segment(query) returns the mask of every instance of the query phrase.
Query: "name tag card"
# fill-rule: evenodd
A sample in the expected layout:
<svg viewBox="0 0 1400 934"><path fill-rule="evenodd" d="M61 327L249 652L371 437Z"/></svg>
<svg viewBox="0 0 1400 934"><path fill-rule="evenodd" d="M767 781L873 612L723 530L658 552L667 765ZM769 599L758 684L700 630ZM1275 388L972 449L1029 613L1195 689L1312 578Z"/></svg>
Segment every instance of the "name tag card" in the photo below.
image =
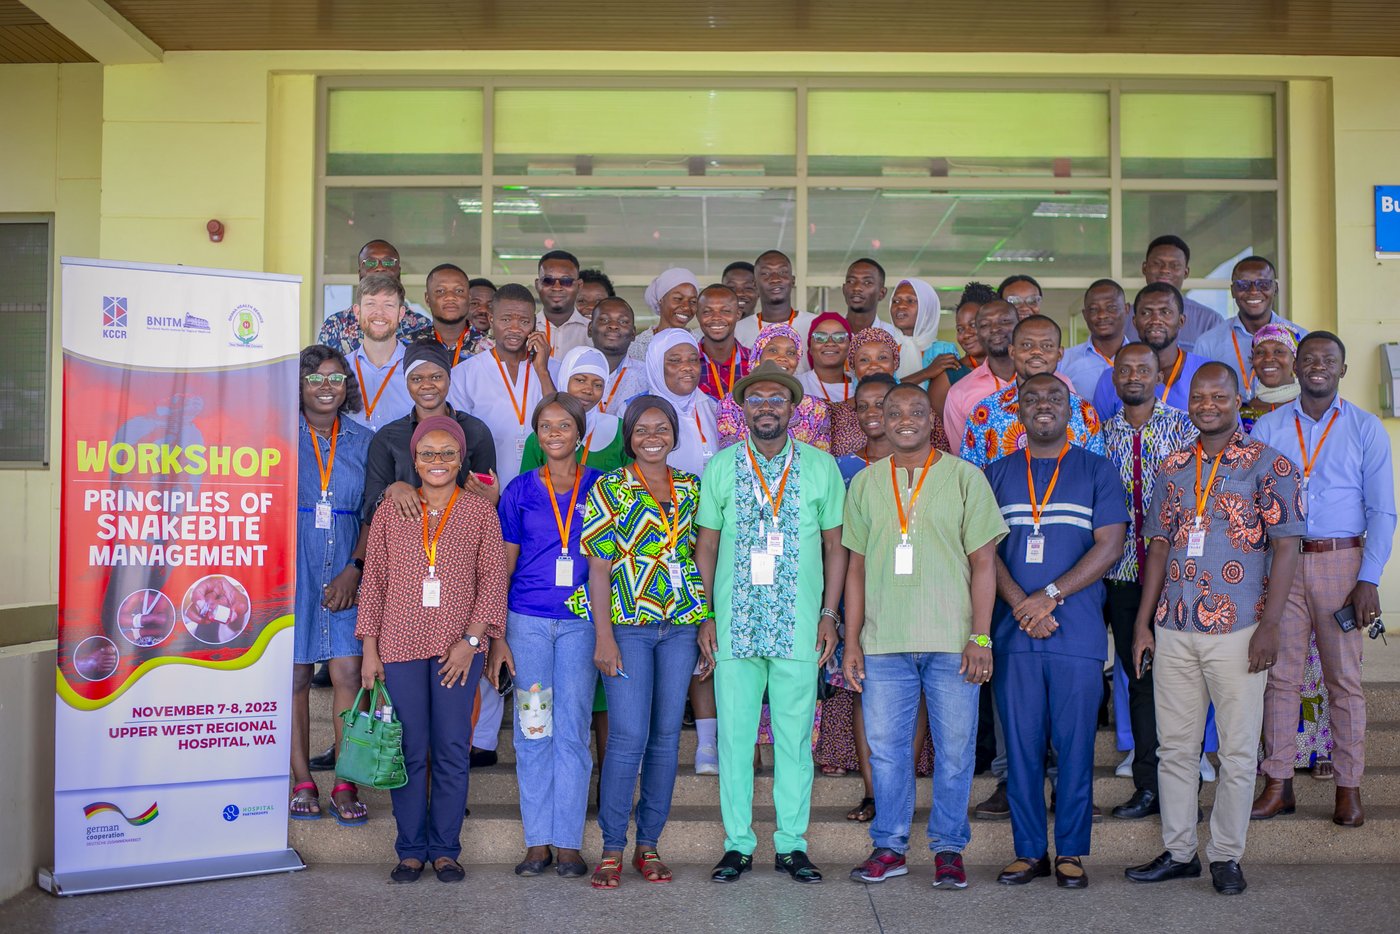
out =
<svg viewBox="0 0 1400 934"><path fill-rule="evenodd" d="M440 606L441 584L441 579L434 577L426 577L422 583L422 606L426 608L435 608Z"/></svg>
<svg viewBox="0 0 1400 934"><path fill-rule="evenodd" d="M913 574L913 545L908 543L900 543L895 546L894 555L894 574L901 576Z"/></svg>
<svg viewBox="0 0 1400 934"><path fill-rule="evenodd" d="M776 557L765 549L754 548L750 551L751 565L751 583L756 586L772 586L775 580L776 562Z"/></svg>
<svg viewBox="0 0 1400 934"><path fill-rule="evenodd" d="M332 506L329 499L323 498L315 504L315 528L320 529L330 529L332 526Z"/></svg>
<svg viewBox="0 0 1400 934"><path fill-rule="evenodd" d="M554 586L572 586L573 582L574 564L572 556L565 554L561 554L556 558L554 580Z"/></svg>
<svg viewBox="0 0 1400 934"><path fill-rule="evenodd" d="M1196 529L1189 532L1188 536L1187 557L1203 557L1205 539L1205 531L1201 529Z"/></svg>
<svg viewBox="0 0 1400 934"><path fill-rule="evenodd" d="M682 585L684 577L684 571L681 563L678 559L674 557L668 560L667 564L671 585L673 590L679 590Z"/></svg>
<svg viewBox="0 0 1400 934"><path fill-rule="evenodd" d="M783 533L779 531L767 533L766 540L767 552L776 557L783 555L784 543L784 537Z"/></svg>
<svg viewBox="0 0 1400 934"><path fill-rule="evenodd" d="M1044 561L1045 538L1044 533L1032 533L1026 540L1026 555L1025 560L1027 564L1040 564Z"/></svg>

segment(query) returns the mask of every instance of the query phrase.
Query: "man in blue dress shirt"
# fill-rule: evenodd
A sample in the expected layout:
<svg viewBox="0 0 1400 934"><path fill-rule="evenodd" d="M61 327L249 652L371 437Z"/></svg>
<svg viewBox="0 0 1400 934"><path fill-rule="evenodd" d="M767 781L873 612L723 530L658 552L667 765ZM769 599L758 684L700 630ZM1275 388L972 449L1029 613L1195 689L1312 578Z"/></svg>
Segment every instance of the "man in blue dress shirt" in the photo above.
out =
<svg viewBox="0 0 1400 934"><path fill-rule="evenodd" d="M1120 285L1112 279L1099 279L1087 289L1083 300L1082 315L1089 333L1088 339L1065 350L1058 371L1069 378L1076 393L1086 399L1092 400L1099 378L1103 372L1112 369L1114 355L1127 341L1125 334L1129 319L1125 293Z"/></svg>
<svg viewBox="0 0 1400 934"><path fill-rule="evenodd" d="M1294 368L1302 391L1295 401L1258 419L1252 436L1284 453L1301 469L1304 480L1300 497L1307 524L1301 558L1281 621L1279 659L1270 674L1265 700L1264 731L1266 783L1250 816L1264 819L1295 810L1292 782L1301 680L1311 634L1315 634L1330 706L1336 790L1333 821L1340 826L1357 827L1364 822L1359 790L1364 765L1366 712L1361 680L1363 633L1381 615L1377 586L1391 552L1397 521L1390 442L1379 418L1340 398L1337 388L1346 371L1344 344L1334 333L1317 330L1300 340ZM1346 631L1333 614L1349 610L1355 626Z"/></svg>
<svg viewBox="0 0 1400 934"><path fill-rule="evenodd" d="M1275 323L1288 328L1299 338L1307 334L1307 330L1277 314L1274 309L1278 294L1278 279L1272 263L1264 257L1250 256L1238 262L1232 272L1231 292L1239 313L1200 337L1196 342L1195 353L1205 358L1220 361L1234 370L1240 382L1242 396L1247 400L1252 398L1258 387L1252 367L1253 336L1263 325Z"/></svg>
<svg viewBox="0 0 1400 934"><path fill-rule="evenodd" d="M1183 411L1187 409L1191 381L1196 371L1207 359L1182 348L1178 342L1185 322L1183 296L1175 286L1162 282L1155 282L1143 287L1134 299L1133 323L1138 336L1158 355L1161 383L1156 395L1166 404ZM1100 377L1093 396L1093 405L1104 422L1118 412L1123 405L1113 386L1111 369L1106 368Z"/></svg>
<svg viewBox="0 0 1400 934"><path fill-rule="evenodd" d="M1166 283L1181 291L1190 273L1190 249L1188 244L1178 236L1167 234L1155 238L1149 243L1141 269L1143 276L1147 283ZM1182 350L1198 352L1195 345L1201 336L1222 322L1222 315L1215 309L1185 297L1183 304L1185 322L1178 338ZM1128 340L1139 340L1140 336L1131 325L1128 330Z"/></svg>

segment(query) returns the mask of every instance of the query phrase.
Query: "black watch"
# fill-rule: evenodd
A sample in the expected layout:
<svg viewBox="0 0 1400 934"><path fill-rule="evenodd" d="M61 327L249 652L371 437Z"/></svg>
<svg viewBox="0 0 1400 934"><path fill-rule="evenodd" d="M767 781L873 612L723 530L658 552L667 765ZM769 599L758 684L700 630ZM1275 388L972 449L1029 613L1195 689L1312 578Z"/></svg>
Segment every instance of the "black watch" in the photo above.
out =
<svg viewBox="0 0 1400 934"><path fill-rule="evenodd" d="M352 558L350 564L354 566L358 570L363 573L365 565L365 561L360 558Z"/></svg>

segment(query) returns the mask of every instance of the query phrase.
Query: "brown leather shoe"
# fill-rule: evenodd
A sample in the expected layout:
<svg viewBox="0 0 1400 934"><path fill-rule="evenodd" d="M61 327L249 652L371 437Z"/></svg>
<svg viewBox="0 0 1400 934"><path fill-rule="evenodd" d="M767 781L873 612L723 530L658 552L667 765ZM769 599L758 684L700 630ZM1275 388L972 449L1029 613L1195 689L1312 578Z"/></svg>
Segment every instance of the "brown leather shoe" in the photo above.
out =
<svg viewBox="0 0 1400 934"><path fill-rule="evenodd" d="M1250 816L1250 820L1263 820L1270 819L1280 814L1293 814L1297 808L1291 779L1277 779L1266 777L1265 786L1253 804Z"/></svg>
<svg viewBox="0 0 1400 934"><path fill-rule="evenodd" d="M1336 789L1333 822L1338 825L1346 827L1361 827L1364 822L1364 815L1362 807L1359 788L1351 788L1338 786Z"/></svg>
<svg viewBox="0 0 1400 934"><path fill-rule="evenodd" d="M997 883L1005 885L1022 885L1028 883L1037 878L1047 877L1052 874L1051 862L1047 854L1037 859L1019 857L1006 867L997 878Z"/></svg>

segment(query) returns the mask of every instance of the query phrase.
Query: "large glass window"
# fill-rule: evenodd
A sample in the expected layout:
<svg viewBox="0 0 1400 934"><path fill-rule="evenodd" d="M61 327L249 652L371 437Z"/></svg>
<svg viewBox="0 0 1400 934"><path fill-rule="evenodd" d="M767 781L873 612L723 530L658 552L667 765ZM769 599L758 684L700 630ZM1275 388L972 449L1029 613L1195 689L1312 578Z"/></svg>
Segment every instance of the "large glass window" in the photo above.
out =
<svg viewBox="0 0 1400 934"><path fill-rule="evenodd" d="M474 174L481 171L483 94L480 90L446 89L344 89L331 90L328 101L326 174L331 175L419 175Z"/></svg>
<svg viewBox="0 0 1400 934"><path fill-rule="evenodd" d="M1275 151L1274 94L1178 93L1134 93L1124 93L1121 98L1122 174L1129 178L1272 178L1276 174Z"/></svg>
<svg viewBox="0 0 1400 934"><path fill-rule="evenodd" d="M6 258L6 274L0 278L0 326L6 338L0 342L0 465L29 467L47 463L48 394L50 295L50 225L45 221L11 221L0 218L0 254Z"/></svg>

